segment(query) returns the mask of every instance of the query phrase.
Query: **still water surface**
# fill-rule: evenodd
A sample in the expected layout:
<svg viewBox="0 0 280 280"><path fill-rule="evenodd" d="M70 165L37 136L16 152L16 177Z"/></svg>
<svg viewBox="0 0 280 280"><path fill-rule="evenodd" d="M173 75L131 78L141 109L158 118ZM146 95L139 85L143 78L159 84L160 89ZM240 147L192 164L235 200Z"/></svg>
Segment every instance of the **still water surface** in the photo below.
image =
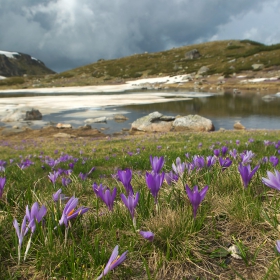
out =
<svg viewBox="0 0 280 280"><path fill-rule="evenodd" d="M122 123L117 123L111 119L105 124L90 124L94 127L99 129L102 127L107 129L105 133L111 133L120 131L124 128L130 128L131 123L137 119L155 111L171 116L182 115L197 114L210 119L213 123L217 131L221 128L232 129L235 122L240 121L247 129L280 129L280 97L276 97L272 99L264 99L262 95L254 93L239 94L235 95L231 93L226 93L222 95L219 94L206 97L193 98L192 100L147 104L139 105L117 106L105 108L105 110L112 111L113 109L115 113L126 111L126 115L129 119ZM79 118L75 113L75 118L70 114L85 110L96 110L96 108L83 108L76 110L71 110L43 116L43 121L48 122L58 122L71 123L74 128L85 124L83 118ZM19 95L10 95L11 98L15 98ZM31 96L28 94L21 94L21 96ZM32 128L38 128L35 123Z"/></svg>

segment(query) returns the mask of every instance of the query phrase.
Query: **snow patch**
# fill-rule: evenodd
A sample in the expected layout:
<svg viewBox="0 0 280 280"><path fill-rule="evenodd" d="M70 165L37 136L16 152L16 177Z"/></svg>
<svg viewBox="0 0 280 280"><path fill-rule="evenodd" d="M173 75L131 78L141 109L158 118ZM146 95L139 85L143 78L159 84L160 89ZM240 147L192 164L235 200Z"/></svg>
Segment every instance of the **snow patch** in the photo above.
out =
<svg viewBox="0 0 280 280"><path fill-rule="evenodd" d="M6 57L15 59L14 55L21 55L19 53L15 52L0 51L0 55L5 55Z"/></svg>

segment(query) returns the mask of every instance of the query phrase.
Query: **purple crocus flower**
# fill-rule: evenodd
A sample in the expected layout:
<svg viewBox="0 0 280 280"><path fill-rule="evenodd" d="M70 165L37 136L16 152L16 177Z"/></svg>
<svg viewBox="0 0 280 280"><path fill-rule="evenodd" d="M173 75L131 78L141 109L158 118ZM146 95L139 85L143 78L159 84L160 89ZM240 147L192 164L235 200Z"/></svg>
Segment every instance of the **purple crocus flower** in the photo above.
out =
<svg viewBox="0 0 280 280"><path fill-rule="evenodd" d="M251 172L251 168L250 164L244 166L241 162L238 167L239 172L241 176L244 187L247 188L248 185L253 176L259 168L259 165L257 165Z"/></svg>
<svg viewBox="0 0 280 280"><path fill-rule="evenodd" d="M262 181L265 185L269 187L277 190L280 191L280 172L276 170L275 171L275 176L272 172L268 171L267 172L268 178L266 178L262 177Z"/></svg>
<svg viewBox="0 0 280 280"><path fill-rule="evenodd" d="M253 157L256 155L250 150L251 151L246 151L240 154L241 160L242 160L242 164L245 165L251 162Z"/></svg>
<svg viewBox="0 0 280 280"><path fill-rule="evenodd" d="M223 146L221 149L223 157L224 156L225 156L228 150L227 146Z"/></svg>
<svg viewBox="0 0 280 280"><path fill-rule="evenodd" d="M159 173L162 168L164 164L164 157L162 156L163 157L159 157L155 156L155 157L150 156L150 161L152 168L152 169L155 173Z"/></svg>
<svg viewBox="0 0 280 280"><path fill-rule="evenodd" d="M277 240L276 243L276 248L278 253L280 253L280 240Z"/></svg>
<svg viewBox="0 0 280 280"><path fill-rule="evenodd" d="M4 177L0 177L0 198L1 198L3 194L4 188L6 182L6 178Z"/></svg>
<svg viewBox="0 0 280 280"><path fill-rule="evenodd" d="M223 171L227 168L232 164L232 162L229 158L223 159L221 156L219 159L220 164L222 168L222 172Z"/></svg>
<svg viewBox="0 0 280 280"><path fill-rule="evenodd" d="M112 270L118 266L125 261L128 251L125 251L119 258L118 253L118 244L114 249L106 266L102 273L96 280L100 280L102 277L106 275Z"/></svg>
<svg viewBox="0 0 280 280"><path fill-rule="evenodd" d="M210 168L214 165L215 165L216 161L217 158L214 156L207 156L206 161L207 159L207 167Z"/></svg>
<svg viewBox="0 0 280 280"><path fill-rule="evenodd" d="M120 195L121 198L123 202L128 209L133 220L133 224L135 228L136 227L135 214L135 209L139 201L139 192L137 192L135 196L135 197L132 195L128 195L128 197L127 197L123 194Z"/></svg>
<svg viewBox="0 0 280 280"><path fill-rule="evenodd" d="M29 223L28 227L30 228L32 233L35 231L36 227L36 222L39 223L43 218L46 215L47 209L44 205L40 208L38 202L35 202L32 206L30 211L28 205L26 207L26 216Z"/></svg>
<svg viewBox="0 0 280 280"><path fill-rule="evenodd" d="M54 202L67 200L69 197L66 197L65 194L62 194L62 190L60 188L57 192L52 195L53 199Z"/></svg>
<svg viewBox="0 0 280 280"><path fill-rule="evenodd" d="M163 182L165 175L164 171L162 174L150 173L146 172L146 181L147 185L151 192L154 197L155 201L155 203L157 203L157 199L158 193Z"/></svg>
<svg viewBox="0 0 280 280"><path fill-rule="evenodd" d="M83 179L83 181L87 179L88 174L87 173L83 174L81 171L78 176L79 176L82 181Z"/></svg>
<svg viewBox="0 0 280 280"><path fill-rule="evenodd" d="M239 145L240 144L240 140L236 140L236 145Z"/></svg>
<svg viewBox="0 0 280 280"><path fill-rule="evenodd" d="M97 196L104 202L110 211L114 210L113 209L113 206L117 191L117 188L114 188L111 194L110 190L105 186L104 186L101 184L98 186L95 182L92 187Z"/></svg>
<svg viewBox="0 0 280 280"><path fill-rule="evenodd" d="M153 241L154 239L154 234L150 231L139 231L140 235L144 238L150 241Z"/></svg>
<svg viewBox="0 0 280 280"><path fill-rule="evenodd" d="M176 174L171 171L169 173L165 173L165 181L166 181L168 185L170 185L175 182L177 182L179 178Z"/></svg>
<svg viewBox="0 0 280 280"><path fill-rule="evenodd" d="M66 187L73 181L69 178L62 177L62 184L65 188Z"/></svg>
<svg viewBox="0 0 280 280"><path fill-rule="evenodd" d="M214 151L213 152L216 157L219 157L220 151L220 149L214 149Z"/></svg>
<svg viewBox="0 0 280 280"><path fill-rule="evenodd" d="M172 166L173 171L178 175L180 176L184 173L186 166L185 162L181 163L181 160L178 156L176 159L176 164L173 163Z"/></svg>
<svg viewBox="0 0 280 280"><path fill-rule="evenodd" d="M24 236L27 234L27 233L29 229L26 225L26 222L27 218L28 217L24 216L23 221L21 226L21 230L19 227L19 225L16 219L14 219L13 224L14 227L16 231L18 237L19 243L19 247L20 249L23 241Z"/></svg>
<svg viewBox="0 0 280 280"><path fill-rule="evenodd" d="M274 168L275 167L278 165L279 161L279 159L275 156L271 156L269 159L269 160L272 164Z"/></svg>
<svg viewBox="0 0 280 280"><path fill-rule="evenodd" d="M231 149L229 153L232 158L236 159L237 157L237 150L235 149L232 150Z"/></svg>
<svg viewBox="0 0 280 280"><path fill-rule="evenodd" d="M48 177L53 184L55 184L56 181L59 175L59 172L54 171L54 173L52 173L50 172L48 176Z"/></svg>
<svg viewBox="0 0 280 280"><path fill-rule="evenodd" d="M134 192L131 184L132 176L132 170L128 168L125 170L118 170L118 175L119 179L122 183L126 190L128 196L130 194L134 194Z"/></svg>
<svg viewBox="0 0 280 280"><path fill-rule="evenodd" d="M5 169L6 161L0 160L0 172L3 171L1 172L5 172Z"/></svg>
<svg viewBox="0 0 280 280"><path fill-rule="evenodd" d="M193 215L195 219L197 212L197 210L198 208L205 196L208 190L208 186L206 185L199 193L198 186L195 185L192 191L187 184L186 186L186 192L192 205L193 211Z"/></svg>
<svg viewBox="0 0 280 280"><path fill-rule="evenodd" d="M70 198L66 204L62 214L61 220L60 218L59 223L61 226L64 222L64 224L67 228L68 224L68 221L72 219L78 217L76 216L81 215L85 213L90 209L86 207L79 207L76 211L75 209L78 203L78 198L75 198L74 196Z"/></svg>
<svg viewBox="0 0 280 280"><path fill-rule="evenodd" d="M195 155L193 158L193 162L194 166L198 169L201 169L205 166L205 162L204 157Z"/></svg>

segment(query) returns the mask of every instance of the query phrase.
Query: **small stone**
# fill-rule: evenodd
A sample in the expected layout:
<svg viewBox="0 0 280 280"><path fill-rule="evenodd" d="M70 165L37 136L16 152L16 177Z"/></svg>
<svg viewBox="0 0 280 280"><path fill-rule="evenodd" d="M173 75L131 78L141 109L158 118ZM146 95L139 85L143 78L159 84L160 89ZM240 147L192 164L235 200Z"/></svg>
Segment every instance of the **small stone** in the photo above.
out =
<svg viewBox="0 0 280 280"><path fill-rule="evenodd" d="M56 127L61 129L66 128L72 128L72 126L73 125L69 124L58 123L56 126Z"/></svg>
<svg viewBox="0 0 280 280"><path fill-rule="evenodd" d="M240 122L236 122L234 125L234 129L240 130L244 130L245 129L245 125L244 127Z"/></svg>
<svg viewBox="0 0 280 280"><path fill-rule="evenodd" d="M239 249L236 245L232 245L228 248L228 252L230 253L233 258L238 259L242 259L242 257L240 255L241 253Z"/></svg>

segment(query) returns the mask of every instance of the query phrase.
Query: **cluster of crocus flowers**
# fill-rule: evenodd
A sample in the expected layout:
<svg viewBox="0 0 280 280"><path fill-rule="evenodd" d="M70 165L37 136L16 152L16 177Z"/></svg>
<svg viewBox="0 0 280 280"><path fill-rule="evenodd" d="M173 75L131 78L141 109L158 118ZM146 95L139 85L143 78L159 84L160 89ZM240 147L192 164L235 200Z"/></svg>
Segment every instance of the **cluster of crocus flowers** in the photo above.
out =
<svg viewBox="0 0 280 280"><path fill-rule="evenodd" d="M76 217L85 213L90 209L87 207L82 206L75 210L78 204L78 198L75 198L74 196L69 199L64 208L61 219L60 218L59 223L60 225L64 224L67 228L70 220L76 218Z"/></svg>
<svg viewBox="0 0 280 280"><path fill-rule="evenodd" d="M207 186L205 186L200 192L197 185L194 186L192 191L188 185L186 185L186 192L192 205L193 210L193 214L194 218L196 218L197 212L199 206L203 200L204 199L209 187Z"/></svg>
<svg viewBox="0 0 280 280"><path fill-rule="evenodd" d="M29 229L30 229L31 233L30 238L25 250L24 259L25 260L31 244L31 239L34 232L36 228L36 224L41 222L47 211L46 207L43 205L40 209L38 202L35 202L32 206L30 211L28 204L26 207L26 214L23 219L22 223L20 228L19 224L16 219L14 219L13 224L17 234L19 242L18 247L18 263L20 263L21 253L21 248L23 241L24 236L26 235Z"/></svg>
<svg viewBox="0 0 280 280"><path fill-rule="evenodd" d="M94 191L97 196L98 197L104 202L110 211L113 211L113 206L114 202L117 192L117 188L114 188L112 192L105 186L104 186L101 184L98 186L95 182L92 186L92 187Z"/></svg>
<svg viewBox="0 0 280 280"><path fill-rule="evenodd" d="M163 167L164 163L165 162L164 157L159 157L155 156L155 157L150 156L150 161L152 169L154 173L159 173Z"/></svg>

